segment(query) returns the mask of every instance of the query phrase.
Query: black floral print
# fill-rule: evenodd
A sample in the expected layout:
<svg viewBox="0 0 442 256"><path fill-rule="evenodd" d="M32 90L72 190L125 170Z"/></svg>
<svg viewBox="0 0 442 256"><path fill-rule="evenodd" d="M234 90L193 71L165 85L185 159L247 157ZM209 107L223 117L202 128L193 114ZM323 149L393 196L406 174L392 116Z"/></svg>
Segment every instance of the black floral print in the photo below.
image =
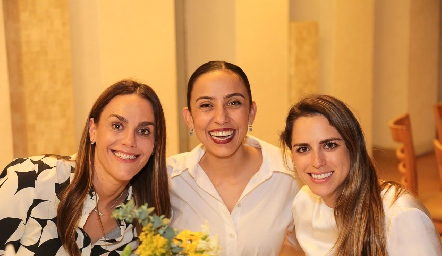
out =
<svg viewBox="0 0 442 256"><path fill-rule="evenodd" d="M13 244L18 255L42 255L46 256L57 255L67 255L58 236L56 224L56 216L60 191L69 184L74 174L75 156L65 157L50 155L45 155L26 158L17 158L5 167L0 176L0 255L4 254L6 244ZM127 244L131 244L132 248L136 248L138 244L135 228L129 223L123 221L119 222L121 233L120 237L106 240L103 238L92 245L87 233L82 229L90 213L95 208L95 194L91 191L84 204L81 218L76 231L76 241L82 255L120 255ZM132 198L131 187L125 203Z"/></svg>

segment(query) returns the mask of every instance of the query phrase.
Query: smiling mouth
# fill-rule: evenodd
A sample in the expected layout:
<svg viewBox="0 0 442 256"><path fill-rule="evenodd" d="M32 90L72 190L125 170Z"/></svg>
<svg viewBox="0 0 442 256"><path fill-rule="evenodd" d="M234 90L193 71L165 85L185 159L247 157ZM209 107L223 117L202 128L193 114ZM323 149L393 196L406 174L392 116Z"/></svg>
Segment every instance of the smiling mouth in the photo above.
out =
<svg viewBox="0 0 442 256"><path fill-rule="evenodd" d="M126 160L132 160L137 158L138 156L139 155L135 155L125 154L120 152L114 151L112 151L114 155L121 159Z"/></svg>
<svg viewBox="0 0 442 256"><path fill-rule="evenodd" d="M313 178L318 180L325 179L329 177L333 174L333 171L330 172L318 174L309 173L309 175Z"/></svg>
<svg viewBox="0 0 442 256"><path fill-rule="evenodd" d="M228 130L224 131L213 131L209 132L209 135L213 138L219 141L226 140L228 140L233 137L234 133L235 135L235 130Z"/></svg>

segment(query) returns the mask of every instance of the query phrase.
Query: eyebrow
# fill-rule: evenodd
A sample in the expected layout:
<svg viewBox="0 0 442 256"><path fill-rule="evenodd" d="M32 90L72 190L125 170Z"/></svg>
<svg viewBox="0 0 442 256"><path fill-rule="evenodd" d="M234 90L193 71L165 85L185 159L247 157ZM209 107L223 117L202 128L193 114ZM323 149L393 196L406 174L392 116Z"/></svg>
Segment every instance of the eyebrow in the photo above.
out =
<svg viewBox="0 0 442 256"><path fill-rule="evenodd" d="M337 141L335 140L341 141L344 139L340 138L330 138L328 139L327 139L320 141L320 144L324 144L331 141Z"/></svg>
<svg viewBox="0 0 442 256"><path fill-rule="evenodd" d="M125 118L119 115L115 114L112 114L108 117L114 117L118 119L119 120L124 123L128 123L128 120ZM147 126L151 125L154 126L154 123L149 121L146 121L139 123L138 126Z"/></svg>
<svg viewBox="0 0 442 256"><path fill-rule="evenodd" d="M229 94L223 97L224 99L228 99L236 96L241 97L244 99L245 99L245 96L243 94L239 93L233 93ZM200 97L199 97L194 101L197 102L200 100L214 100L215 98L216 97L206 96L202 96Z"/></svg>
<svg viewBox="0 0 442 256"><path fill-rule="evenodd" d="M320 144L324 144L331 141L337 141L335 140L342 141L344 140L341 138L327 138L329 139L322 140L318 143ZM298 144L293 144L292 147L308 146L310 144L306 143L296 143Z"/></svg>
<svg viewBox="0 0 442 256"><path fill-rule="evenodd" d="M293 143L292 148L294 147L307 146L308 146L308 143L296 143L298 144L294 144Z"/></svg>

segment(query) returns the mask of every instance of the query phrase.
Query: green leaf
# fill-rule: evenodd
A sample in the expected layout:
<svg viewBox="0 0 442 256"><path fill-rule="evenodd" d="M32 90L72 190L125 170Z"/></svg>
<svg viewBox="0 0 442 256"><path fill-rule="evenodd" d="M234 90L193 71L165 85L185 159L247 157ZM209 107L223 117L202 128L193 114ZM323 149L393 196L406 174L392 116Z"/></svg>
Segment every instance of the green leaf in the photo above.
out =
<svg viewBox="0 0 442 256"><path fill-rule="evenodd" d="M175 237L177 233L173 228L169 227L167 228L166 228L163 234L161 235L167 239L171 240Z"/></svg>
<svg viewBox="0 0 442 256"><path fill-rule="evenodd" d="M121 255L122 256L130 256L132 252L132 249L130 244L128 244L124 249Z"/></svg>

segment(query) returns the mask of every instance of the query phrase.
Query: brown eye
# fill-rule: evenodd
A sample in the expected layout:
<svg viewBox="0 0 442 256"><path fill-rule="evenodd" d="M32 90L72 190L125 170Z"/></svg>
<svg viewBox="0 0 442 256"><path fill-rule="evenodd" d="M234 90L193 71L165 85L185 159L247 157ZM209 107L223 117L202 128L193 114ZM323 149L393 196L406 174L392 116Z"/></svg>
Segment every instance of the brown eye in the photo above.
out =
<svg viewBox="0 0 442 256"><path fill-rule="evenodd" d="M324 143L324 147L327 149L333 149L337 147L338 145L337 143L333 141L329 141L329 142Z"/></svg>
<svg viewBox="0 0 442 256"><path fill-rule="evenodd" d="M232 101L228 103L228 106L241 106L242 104L242 102L240 101Z"/></svg>
<svg viewBox="0 0 442 256"><path fill-rule="evenodd" d="M304 153L309 151L309 147L305 146L301 146L297 147L295 151L300 154Z"/></svg>
<svg viewBox="0 0 442 256"><path fill-rule="evenodd" d="M212 104L208 103L203 103L199 105L199 108L204 109L208 109L212 107Z"/></svg>
<svg viewBox="0 0 442 256"><path fill-rule="evenodd" d="M150 129L146 128L140 128L138 131L138 133L142 136L147 136L151 134L151 133Z"/></svg>
<svg viewBox="0 0 442 256"><path fill-rule="evenodd" d="M121 130L123 127L124 126L120 123L112 123L111 125L113 130Z"/></svg>

